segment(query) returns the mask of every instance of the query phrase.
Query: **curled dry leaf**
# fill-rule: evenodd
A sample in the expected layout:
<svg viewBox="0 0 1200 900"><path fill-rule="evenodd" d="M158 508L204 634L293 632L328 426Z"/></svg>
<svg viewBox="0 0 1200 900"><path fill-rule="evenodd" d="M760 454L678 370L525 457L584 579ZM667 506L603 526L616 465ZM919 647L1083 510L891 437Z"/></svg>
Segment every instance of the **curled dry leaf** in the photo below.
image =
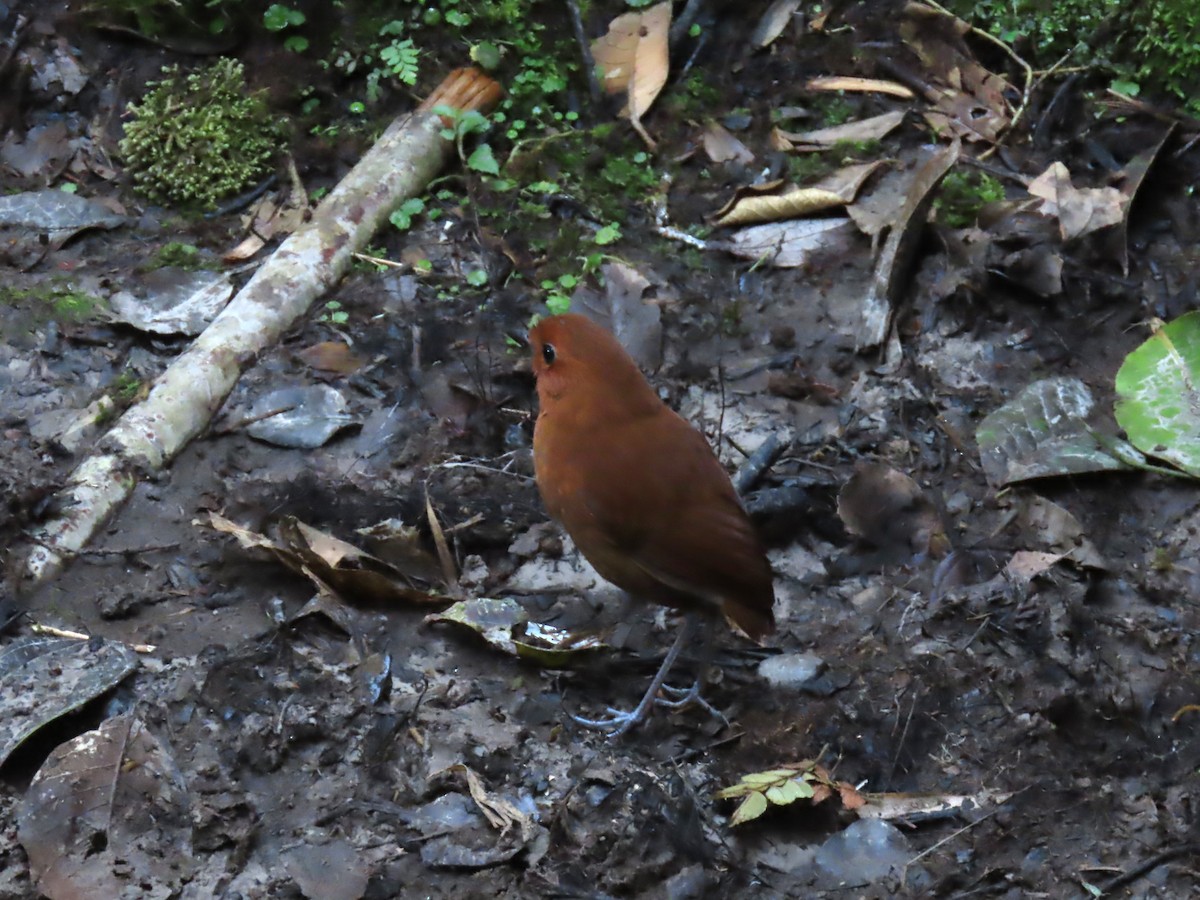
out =
<svg viewBox="0 0 1200 900"><path fill-rule="evenodd" d="M860 93L880 93L903 99L915 99L912 89L893 81L843 76L823 76L808 80L805 86L806 90L823 91L846 91Z"/></svg>
<svg viewBox="0 0 1200 900"><path fill-rule="evenodd" d="M791 133L777 130L778 138L793 145L791 149L803 151L821 151L843 141L861 141L881 139L901 124L906 114L906 111L893 111L869 118L832 127L804 132Z"/></svg>
<svg viewBox="0 0 1200 900"><path fill-rule="evenodd" d="M859 346L863 349L878 346L887 339L895 302L906 282L926 224L927 214L937 187L959 159L961 145L957 142L929 157L916 172L910 184L905 204L900 212L877 260L870 290L864 301Z"/></svg>
<svg viewBox="0 0 1200 900"><path fill-rule="evenodd" d="M781 182L774 182L769 191L763 188L742 190L714 216L713 224L719 226L741 225L754 222L775 221L807 215L851 202L867 179L886 162L875 161L845 167L812 185L801 187L790 186L780 191Z"/></svg>
<svg viewBox="0 0 1200 900"><path fill-rule="evenodd" d="M314 580L318 587L324 587L351 601L364 599L372 602L443 603L448 599L413 586L414 583L435 581L440 566L428 553L419 566L409 560L412 568L402 571L346 542L311 527L291 517L281 520L277 539L251 531L215 513L210 513L207 518L195 519L194 523L234 537L244 549L264 551L289 568Z"/></svg>

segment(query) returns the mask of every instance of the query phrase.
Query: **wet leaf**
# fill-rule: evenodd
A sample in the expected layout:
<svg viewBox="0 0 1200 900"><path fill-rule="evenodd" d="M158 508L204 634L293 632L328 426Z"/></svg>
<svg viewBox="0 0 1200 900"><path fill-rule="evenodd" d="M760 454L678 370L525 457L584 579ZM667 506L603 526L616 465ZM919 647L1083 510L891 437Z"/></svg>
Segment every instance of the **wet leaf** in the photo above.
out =
<svg viewBox="0 0 1200 900"><path fill-rule="evenodd" d="M701 139L705 152L711 161L720 163L735 160L742 164L747 165L754 161L754 155L747 147L722 125L716 122L709 122L705 128Z"/></svg>
<svg viewBox="0 0 1200 900"><path fill-rule="evenodd" d="M273 391L255 400L249 412L249 418L254 419L246 428L247 432L256 439L282 447L312 449L323 445L342 429L359 424L359 420L349 414L347 402L342 394L330 385L318 384L305 387L291 387Z"/></svg>
<svg viewBox="0 0 1200 900"><path fill-rule="evenodd" d="M938 186L958 161L961 147L956 143L928 157L914 174L909 186L903 207L897 216L877 260L870 290L863 302L862 324L858 341L860 348L876 347L888 339L895 302L907 282L917 250L927 222L927 214Z"/></svg>
<svg viewBox="0 0 1200 900"><path fill-rule="evenodd" d="M993 485L1000 486L1024 480L1070 474L1118 470L1125 467L1124 463L1102 445L1086 422L1094 404L1091 391L1082 381L1072 378L1052 378L1032 383L1008 403L986 416L975 432L984 471Z"/></svg>
<svg viewBox="0 0 1200 900"><path fill-rule="evenodd" d="M41 892L52 898L137 896L164 900L177 895L193 866L187 787L169 752L135 715L113 717L98 728L59 746L37 773L25 797L18 819L18 837L29 858L31 874Z"/></svg>
<svg viewBox="0 0 1200 900"><path fill-rule="evenodd" d="M114 687L138 667L137 654L128 645L98 638L86 641L58 638L30 637L15 640L0 649L0 766L4 763L12 752L44 725L79 708Z"/></svg>
<svg viewBox="0 0 1200 900"><path fill-rule="evenodd" d="M712 241L709 246L726 250L736 256L757 261L779 268L792 268L812 263L818 255L835 252L847 245L853 233L852 223L846 218L791 220L784 222L750 226L737 232L724 242Z"/></svg>
<svg viewBox="0 0 1200 900"><path fill-rule="evenodd" d="M1170 462L1196 477L1200 477L1200 311L1192 311L1158 328L1146 341L1127 356L1116 375L1116 390L1119 396L1115 409L1115 417L1134 445L1147 454Z"/></svg>
<svg viewBox="0 0 1200 900"><path fill-rule="evenodd" d="M264 551L277 561L313 580L321 588L327 588L350 602L365 600L378 603L445 603L449 599L413 585L427 582L431 556L421 564L402 570L379 559L351 544L309 526L290 516L280 521L277 539L244 528L216 513L210 513L208 517L195 520L194 524L205 526L234 537L244 549Z"/></svg>
<svg viewBox="0 0 1200 900"><path fill-rule="evenodd" d="M203 331L227 304L234 292L234 286L227 276L204 271L188 272L176 269L163 269L147 280L147 286L140 297L129 291L119 291L110 298L111 309L116 319L141 331L164 335L179 334L194 336Z"/></svg>
<svg viewBox="0 0 1200 900"><path fill-rule="evenodd" d="M838 497L838 514L849 531L898 560L908 561L915 555L941 557L948 542L937 504L907 475L881 463L860 463Z"/></svg>
<svg viewBox="0 0 1200 900"><path fill-rule="evenodd" d="M446 622L466 627L478 634L490 645L504 653L531 661L548 668L560 668L576 662L580 652L602 649L605 645L593 637L577 638L564 630L539 623L530 623L524 607L515 600L507 599L476 598L455 603L443 612L426 617L425 623Z"/></svg>

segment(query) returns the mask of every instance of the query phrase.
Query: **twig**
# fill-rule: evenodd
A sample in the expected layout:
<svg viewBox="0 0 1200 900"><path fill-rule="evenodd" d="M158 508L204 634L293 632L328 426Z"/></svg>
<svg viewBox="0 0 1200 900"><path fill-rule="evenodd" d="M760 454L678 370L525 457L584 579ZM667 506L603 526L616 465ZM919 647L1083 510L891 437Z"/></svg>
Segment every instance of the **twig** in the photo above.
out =
<svg viewBox="0 0 1200 900"><path fill-rule="evenodd" d="M906 883L908 868L955 838L985 821L995 815L1003 807L999 806L975 821L962 827L915 856L904 865L900 883Z"/></svg>
<svg viewBox="0 0 1200 900"><path fill-rule="evenodd" d="M575 35L585 67L585 71L590 94L594 103L599 105L604 95L595 74L596 64L584 28L576 0L567 0L567 6Z"/></svg>
<svg viewBox="0 0 1200 900"><path fill-rule="evenodd" d="M93 636L84 633L62 629L56 627L35 623L30 626L32 631L37 634L86 641L91 640ZM143 644L130 645L135 652L146 654L153 653L157 650L156 645Z"/></svg>
<svg viewBox="0 0 1200 900"><path fill-rule="evenodd" d="M1180 857L1192 855L1200 855L1200 844L1187 844L1160 853L1126 873L1115 878L1101 888L1103 893L1107 894L1127 886L1147 874L1160 865Z"/></svg>

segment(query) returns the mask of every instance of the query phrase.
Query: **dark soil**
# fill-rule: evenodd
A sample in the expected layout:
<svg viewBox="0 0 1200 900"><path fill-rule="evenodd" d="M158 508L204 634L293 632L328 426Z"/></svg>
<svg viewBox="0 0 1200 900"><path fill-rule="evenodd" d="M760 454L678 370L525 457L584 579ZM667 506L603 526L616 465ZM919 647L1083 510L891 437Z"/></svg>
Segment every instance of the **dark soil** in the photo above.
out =
<svg viewBox="0 0 1200 900"><path fill-rule="evenodd" d="M16 822L34 773L57 745L117 714L133 712L169 751L188 794L186 874L127 896L308 897L878 897L1085 897L1130 874L1111 895L1179 899L1198 893L1198 747L1200 585L1195 550L1200 507L1194 483L1138 473L1061 478L999 491L986 481L973 440L977 422L1038 377L1076 375L1111 409L1114 371L1147 334L1143 322L1195 309L1200 220L1189 188L1200 180L1200 152L1180 129L1134 205L1126 275L1094 235L1065 248L1065 291L1046 300L994 277L938 302L929 287L950 264L940 228L931 227L896 319L905 355L895 368L857 350L856 327L873 260L869 238L809 269L755 268L715 251L695 263L656 234L644 208L630 208L614 253L648 279L663 313L664 363L651 380L716 441L732 470L767 434L779 434L787 450L746 499L772 548L779 628L764 650L722 628L707 697L729 724L696 709L660 714L620 742L577 726L569 715L634 704L673 636L674 618L651 606L626 605L580 570L572 545L544 526L529 450L535 397L524 353L509 342L538 310L535 274L449 297L442 289L476 267L496 273L500 246L521 246L529 235L483 235L470 211L380 238L373 252L437 261L433 278L356 269L331 294L349 315L344 327L312 316L246 371L214 425L159 476L147 479L87 551L49 584L22 589L19 562L38 523L56 514L55 491L91 447L63 448L57 429L125 371L149 380L186 345L115 326L63 321L27 300L0 306L0 531L12 575L1 609L21 609L2 641L13 642L37 622L156 648L115 691L33 738L0 772L0 897L37 896ZM356 530L393 517L418 527L431 552L426 493L450 539L468 597L517 597L538 620L602 634L612 648L565 670L544 669L493 650L468 631L423 621L430 609L350 603L340 625L321 614L292 618L314 594L312 583L197 523L213 511L259 532L290 516L360 545ZM712 115L746 107L756 123L741 140L765 149L770 109L803 100L802 80L832 71L886 77L870 41L895 40L884 20L823 42L790 30L769 53L738 51L766 4L722 12L720 45L704 48L692 64L721 94ZM819 755L836 777L870 791L975 797L957 812L898 821L882 843L836 853L826 842L855 819L834 804L771 810L753 824L730 828L731 803L712 796L744 775ZM9 286L35 288L62 276L100 286L138 278L135 266L166 241L188 241L217 254L240 239L237 214L193 224L136 206L131 194L84 174L82 192L124 197L137 224L79 236L26 270L6 269ZM123 106L174 53L41 12L27 44L70 41L92 82L61 111L34 93L6 123L25 130L59 113L86 120ZM837 516L837 494L862 462L882 462L913 477L945 523L946 547L906 546L900 555L849 536ZM1046 88L994 166L1032 177L1056 159L1085 176L1098 148L1122 161L1143 149L1153 121L1109 118L1084 134L1068 114L1037 130L1055 88ZM323 381L341 389L358 424L317 450L282 449L224 429L269 389ZM754 173L681 155L694 130L665 110L646 119L674 176L668 200L674 223L694 225ZM993 577L1016 551L1047 548L1023 515L1043 499L1072 514L1103 563L1056 565L1026 583ZM334 183L367 142L300 140L297 161L309 189ZM344 339L367 364L349 377L314 371L296 353L322 341ZM756 667L775 653L816 655L820 670L798 688L768 683ZM524 819L501 829L487 822L460 766ZM886 140L881 154L913 167L929 134L912 127ZM239 48L256 85L283 78L278 55ZM855 876L854 853L900 859L889 874ZM882 101L853 99L856 118L882 111ZM934 581L947 548L955 551L953 575ZM36 186L7 170L7 190Z"/></svg>

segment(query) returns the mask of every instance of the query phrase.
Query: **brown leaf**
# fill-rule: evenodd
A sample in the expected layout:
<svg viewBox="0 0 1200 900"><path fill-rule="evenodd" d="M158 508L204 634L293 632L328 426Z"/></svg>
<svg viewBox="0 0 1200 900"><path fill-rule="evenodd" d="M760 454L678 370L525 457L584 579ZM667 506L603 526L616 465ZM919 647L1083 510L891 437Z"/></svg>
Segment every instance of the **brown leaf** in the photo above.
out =
<svg viewBox="0 0 1200 900"><path fill-rule="evenodd" d="M620 114L627 117L646 142L653 148L654 143L641 126L641 118L648 110L665 84L669 69L669 51L668 38L673 6L669 0L641 12L632 12L619 16L611 22L607 34L592 43L594 61L605 71L602 83L609 93L627 92L627 104Z"/></svg>
<svg viewBox="0 0 1200 900"><path fill-rule="evenodd" d="M340 341L329 341L316 344L302 350L296 354L299 359L313 369L347 375L355 373L363 366L365 361L354 354L347 343Z"/></svg>

